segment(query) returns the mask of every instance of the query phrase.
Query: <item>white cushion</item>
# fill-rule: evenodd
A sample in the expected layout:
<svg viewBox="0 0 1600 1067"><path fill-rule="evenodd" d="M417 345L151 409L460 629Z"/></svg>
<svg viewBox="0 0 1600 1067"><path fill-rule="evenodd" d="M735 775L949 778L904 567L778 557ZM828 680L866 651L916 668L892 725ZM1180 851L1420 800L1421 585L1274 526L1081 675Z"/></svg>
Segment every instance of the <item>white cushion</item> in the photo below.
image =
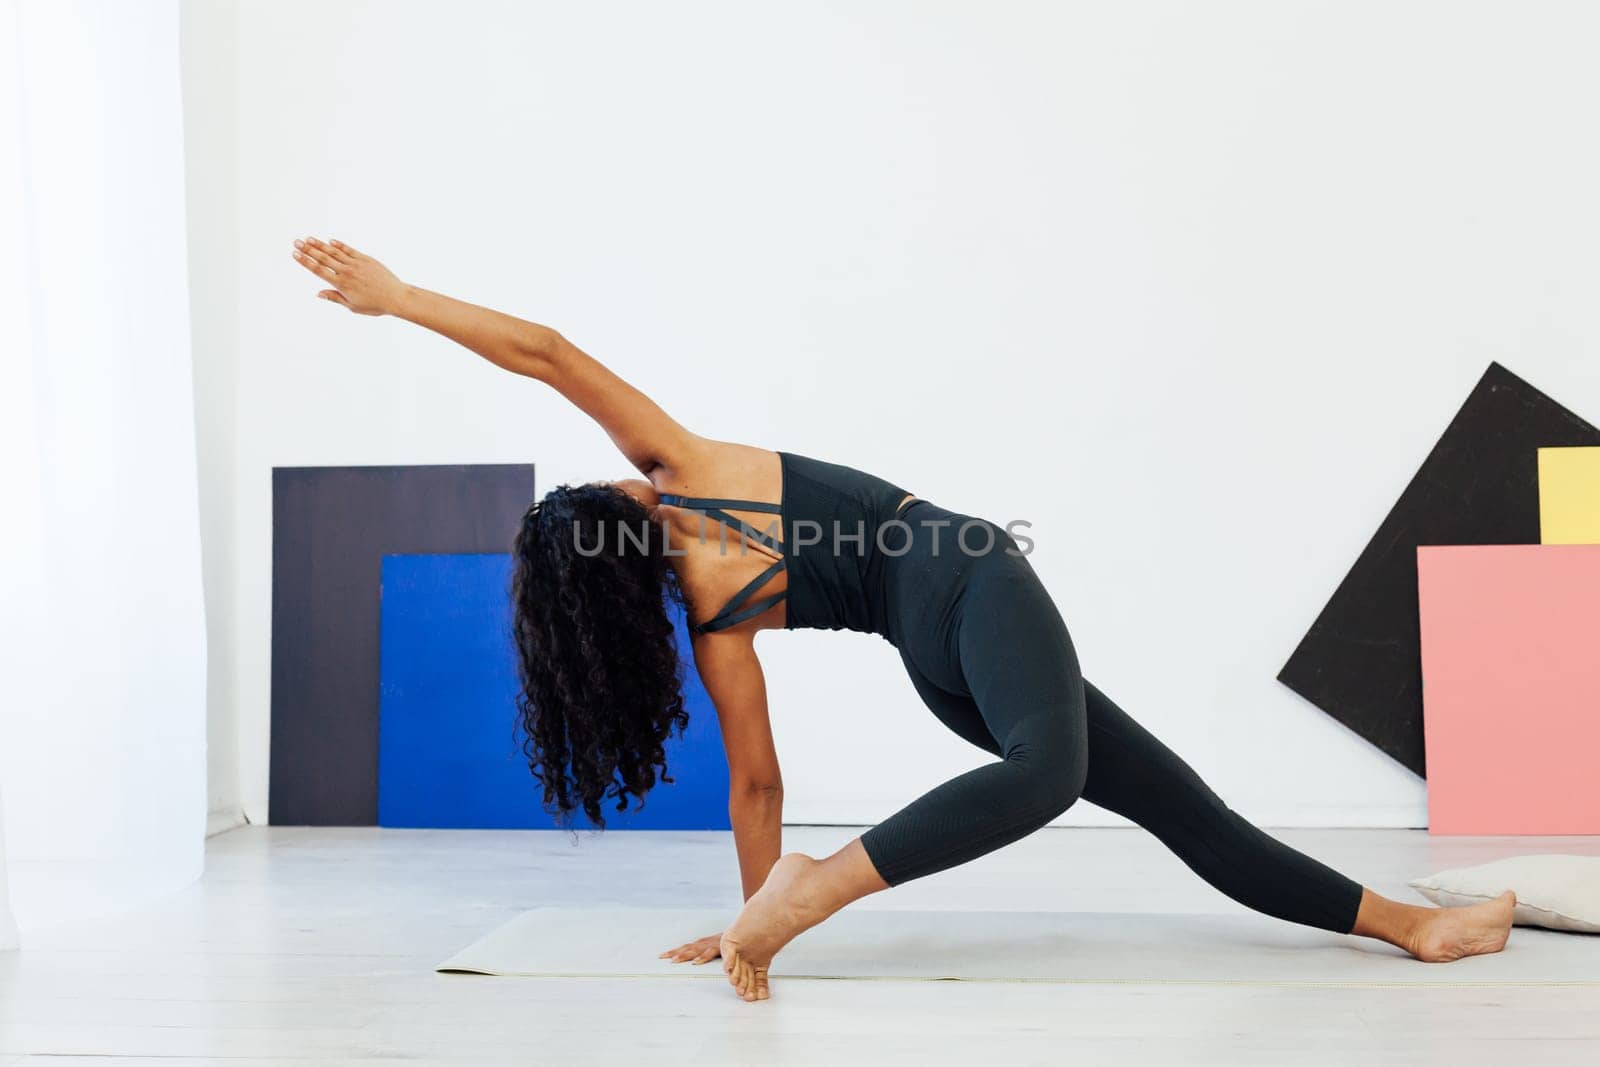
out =
<svg viewBox="0 0 1600 1067"><path fill-rule="evenodd" d="M1473 867L1447 870L1407 883L1430 900L1442 906L1469 905L1492 899L1509 888L1517 894L1514 923L1560 930L1600 933L1600 857L1560 854L1516 856Z"/></svg>

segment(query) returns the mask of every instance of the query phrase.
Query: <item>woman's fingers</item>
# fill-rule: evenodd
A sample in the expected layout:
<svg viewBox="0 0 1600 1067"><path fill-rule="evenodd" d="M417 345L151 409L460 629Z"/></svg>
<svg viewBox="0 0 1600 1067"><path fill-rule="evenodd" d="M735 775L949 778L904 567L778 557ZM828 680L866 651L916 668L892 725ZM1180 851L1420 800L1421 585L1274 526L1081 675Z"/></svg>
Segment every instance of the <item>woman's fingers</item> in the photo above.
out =
<svg viewBox="0 0 1600 1067"><path fill-rule="evenodd" d="M332 281L337 277L336 271L300 253L296 253L296 259L312 273L325 280Z"/></svg>
<svg viewBox="0 0 1600 1067"><path fill-rule="evenodd" d="M301 242L297 241L292 255L295 261L313 273L317 273L320 265L311 257L303 252Z"/></svg>
<svg viewBox="0 0 1600 1067"><path fill-rule="evenodd" d="M714 958L716 953L713 948L711 956L705 956L707 938L687 943L659 954L658 958L668 959L672 962L684 962L692 959L696 962L702 962L708 958Z"/></svg>
<svg viewBox="0 0 1600 1067"><path fill-rule="evenodd" d="M301 253L312 259L319 264L336 272L340 265L333 257L328 249L319 246L315 239L307 239L301 246Z"/></svg>
<svg viewBox="0 0 1600 1067"><path fill-rule="evenodd" d="M354 266L354 261L347 255L313 237L298 239L294 242L297 259L322 277L331 277Z"/></svg>
<svg viewBox="0 0 1600 1067"><path fill-rule="evenodd" d="M322 299L329 300L342 305L348 308L350 303L336 290L328 289L320 291L317 295Z"/></svg>
<svg viewBox="0 0 1600 1067"><path fill-rule="evenodd" d="M330 240L329 244L335 249L353 262L359 253L355 250L337 240Z"/></svg>
<svg viewBox="0 0 1600 1067"><path fill-rule="evenodd" d="M696 964L702 964L720 956L720 935L713 935L708 937L689 942L659 954L658 958L669 959L673 962L692 962Z"/></svg>
<svg viewBox="0 0 1600 1067"><path fill-rule="evenodd" d="M332 268L318 260L306 251L298 250L293 254L296 261L318 276L326 280L334 280L337 276L337 272Z"/></svg>
<svg viewBox="0 0 1600 1067"><path fill-rule="evenodd" d="M347 265L353 263L353 259L348 252L342 249L332 242L325 242L315 237L311 237L306 239L313 249L325 256L336 265Z"/></svg>

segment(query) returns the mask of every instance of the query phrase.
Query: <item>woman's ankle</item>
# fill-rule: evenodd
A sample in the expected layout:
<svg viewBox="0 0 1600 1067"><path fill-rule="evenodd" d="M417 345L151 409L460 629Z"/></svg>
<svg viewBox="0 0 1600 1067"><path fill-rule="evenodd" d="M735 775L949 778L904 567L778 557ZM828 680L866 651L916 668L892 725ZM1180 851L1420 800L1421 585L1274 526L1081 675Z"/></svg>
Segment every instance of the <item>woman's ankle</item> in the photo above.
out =
<svg viewBox="0 0 1600 1067"><path fill-rule="evenodd" d="M823 917L830 915L858 899L889 887L878 874L857 837L839 850L819 861L810 873L813 882L810 888L814 894L811 903L825 913Z"/></svg>
<svg viewBox="0 0 1600 1067"><path fill-rule="evenodd" d="M1436 910L1402 903L1388 899L1364 887L1362 899L1352 934L1379 939L1414 953L1415 947L1426 925L1433 917Z"/></svg>

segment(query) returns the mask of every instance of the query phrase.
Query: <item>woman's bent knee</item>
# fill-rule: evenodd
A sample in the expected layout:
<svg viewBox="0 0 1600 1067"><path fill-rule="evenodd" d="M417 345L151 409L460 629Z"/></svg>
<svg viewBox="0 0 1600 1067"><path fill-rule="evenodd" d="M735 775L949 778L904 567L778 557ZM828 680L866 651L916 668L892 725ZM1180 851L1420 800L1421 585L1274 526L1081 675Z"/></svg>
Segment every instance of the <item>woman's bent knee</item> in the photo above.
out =
<svg viewBox="0 0 1600 1067"><path fill-rule="evenodd" d="M1072 807L1083 794L1085 774L1082 766L1055 767L1054 772L1041 775L1042 781L1036 791L1036 802L1046 822L1060 816ZM1084 761L1073 761L1081 765Z"/></svg>
<svg viewBox="0 0 1600 1067"><path fill-rule="evenodd" d="M1013 732L1006 747L1005 760L1022 771L1017 777L1022 796L1018 798L1022 806L1044 823L1064 813L1080 798L1085 788L1088 767L1087 748L1079 731L1072 730L1069 724L1051 717L1041 722L1031 721Z"/></svg>

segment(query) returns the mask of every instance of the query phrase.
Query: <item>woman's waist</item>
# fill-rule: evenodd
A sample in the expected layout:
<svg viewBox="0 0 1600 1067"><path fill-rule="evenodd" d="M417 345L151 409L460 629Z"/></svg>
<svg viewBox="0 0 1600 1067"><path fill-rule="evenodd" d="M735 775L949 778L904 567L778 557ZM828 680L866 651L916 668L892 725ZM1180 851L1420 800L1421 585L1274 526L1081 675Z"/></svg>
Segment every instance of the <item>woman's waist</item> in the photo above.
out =
<svg viewBox="0 0 1600 1067"><path fill-rule="evenodd" d="M896 515L894 519L882 525L885 555L890 558L948 558L977 559L1000 555L1015 556L1023 554L1009 531L988 519L951 510L921 498L913 498Z"/></svg>
<svg viewBox="0 0 1600 1067"><path fill-rule="evenodd" d="M1004 529L987 520L947 509L921 498L914 498L880 520L861 515L824 520L790 519L784 551L788 563L790 610L797 626L840 627L879 633L895 642L915 615L928 611L943 612L954 606L969 575L1016 546Z"/></svg>
<svg viewBox="0 0 1600 1067"><path fill-rule="evenodd" d="M899 543L891 543L884 552L883 568L887 618L891 629L903 630L921 620L953 622L959 615L962 599L968 584L978 575L1000 568L1026 566L1021 549L1005 529L989 520L919 500L900 513Z"/></svg>
<svg viewBox="0 0 1600 1067"><path fill-rule="evenodd" d="M883 519L860 515L825 519L789 518L783 550L791 565L811 564L810 570L831 571L850 568L864 574L871 568L903 559L919 560L947 558L976 559L1002 553L1017 554L1017 545L1006 530L989 520L949 510L922 498L912 497Z"/></svg>
<svg viewBox="0 0 1600 1067"><path fill-rule="evenodd" d="M901 515L915 506L916 498L912 498L898 511L891 512L889 508L857 510L851 513L816 516L785 514L784 552L791 559L800 558L859 561L864 564L894 547L897 528L904 528Z"/></svg>
<svg viewBox="0 0 1600 1067"><path fill-rule="evenodd" d="M883 634L885 611L885 573L889 552L895 551L894 518L891 501L881 509L869 509L824 517L786 516L784 551L789 578L789 615L791 628L847 629Z"/></svg>

